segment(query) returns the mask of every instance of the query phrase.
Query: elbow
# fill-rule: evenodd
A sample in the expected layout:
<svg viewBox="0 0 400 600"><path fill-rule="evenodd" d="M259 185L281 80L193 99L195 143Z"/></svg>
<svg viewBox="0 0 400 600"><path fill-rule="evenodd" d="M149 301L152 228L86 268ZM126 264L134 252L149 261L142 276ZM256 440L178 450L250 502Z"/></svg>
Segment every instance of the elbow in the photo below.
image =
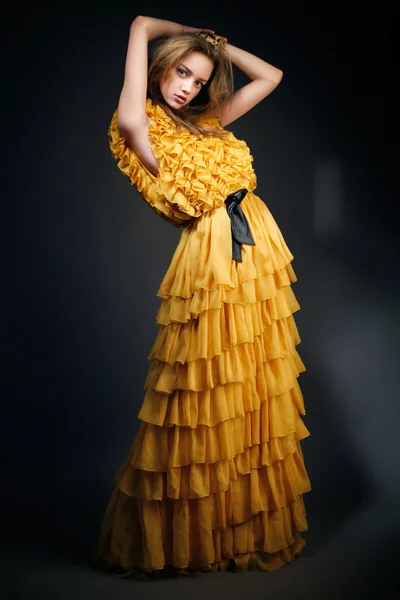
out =
<svg viewBox="0 0 400 600"><path fill-rule="evenodd" d="M260 84L261 84L264 91L265 95L267 95L273 91L277 87L281 81L283 76L283 71L279 69L275 68L273 73L268 73L268 75L260 80Z"/></svg>
<svg viewBox="0 0 400 600"><path fill-rule="evenodd" d="M267 84L267 88L269 85L270 90L268 91L271 91L275 89L280 83L282 79L283 75L283 71L279 69L276 69L276 71L273 76L269 78Z"/></svg>
<svg viewBox="0 0 400 600"><path fill-rule="evenodd" d="M133 21L132 22L130 27L132 31L132 29L141 28L145 26L146 21L146 17L142 15L137 15Z"/></svg>
<svg viewBox="0 0 400 600"><path fill-rule="evenodd" d="M132 23L132 24L135 23L144 23L142 22L146 19L145 18L143 15L140 14L136 16Z"/></svg>
<svg viewBox="0 0 400 600"><path fill-rule="evenodd" d="M277 72L274 78L274 82L276 86L281 82L283 75L283 71L279 69L277 69Z"/></svg>

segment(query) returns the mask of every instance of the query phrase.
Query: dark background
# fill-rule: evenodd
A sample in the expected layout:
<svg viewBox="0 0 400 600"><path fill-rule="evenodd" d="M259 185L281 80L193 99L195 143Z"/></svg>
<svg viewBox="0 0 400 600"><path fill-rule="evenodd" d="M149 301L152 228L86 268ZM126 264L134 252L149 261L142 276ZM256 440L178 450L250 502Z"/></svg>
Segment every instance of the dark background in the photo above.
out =
<svg viewBox="0 0 400 600"><path fill-rule="evenodd" d="M310 598L353 596L389 598L398 544L400 479L398 356L398 200L397 73L394 52L395 9L373 3L288 1L269 3L216 3L110 2L7 7L3 12L3 77L9 86L2 96L6 281L3 290L4 370L2 404L2 568L5 597L24 599L132 598L132 594L260 596ZM138 428L137 414L143 398L148 354L157 332L155 317L160 301L156 293L181 233L153 214L117 169L108 147L107 129L121 89L129 24L138 13L214 29L234 44L256 54L285 71L282 83L268 98L228 128L250 145L258 178L258 194L270 208L295 258L293 265L299 280L293 286L302 309L295 316L302 340L299 352L307 368L300 380L308 412L304 419L312 434L302 445L313 489L305 498L310 528L305 536L307 544L301 559L277 572L239 576L225 573L153 583L124 581L97 573L90 568L90 555L117 470L125 459ZM244 76L235 70L237 87L247 82Z"/></svg>

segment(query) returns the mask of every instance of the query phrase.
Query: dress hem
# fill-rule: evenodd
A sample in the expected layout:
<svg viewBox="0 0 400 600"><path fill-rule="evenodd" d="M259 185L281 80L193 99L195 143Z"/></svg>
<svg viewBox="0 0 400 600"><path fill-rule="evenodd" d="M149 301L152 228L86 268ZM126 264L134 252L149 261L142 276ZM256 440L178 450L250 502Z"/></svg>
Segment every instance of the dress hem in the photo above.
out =
<svg viewBox="0 0 400 600"><path fill-rule="evenodd" d="M94 549L92 560L95 567L102 571L120 578L126 578L147 580L170 577L203 575L209 572L221 572L225 571L234 573L261 572L273 571L291 563L297 557L301 554L306 542L297 531L293 542L288 547L273 553L269 553L261 550L255 550L251 552L235 554L209 564L192 564L182 567L171 564L151 569L138 566L126 567L111 564L96 554Z"/></svg>

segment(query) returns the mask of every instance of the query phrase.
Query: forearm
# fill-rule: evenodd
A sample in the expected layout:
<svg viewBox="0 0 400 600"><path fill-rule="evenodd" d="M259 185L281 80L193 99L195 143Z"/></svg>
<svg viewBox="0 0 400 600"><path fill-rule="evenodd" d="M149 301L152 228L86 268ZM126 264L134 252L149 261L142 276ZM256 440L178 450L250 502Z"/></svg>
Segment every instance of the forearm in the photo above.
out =
<svg viewBox="0 0 400 600"><path fill-rule="evenodd" d="M227 43L225 48L232 63L243 72L252 80L261 79L275 83L279 83L284 73L278 68L258 57L229 43Z"/></svg>
<svg viewBox="0 0 400 600"><path fill-rule="evenodd" d="M137 16L130 27L136 28L140 27L145 33L148 41L164 36L167 36L182 32L184 29L183 25L171 21L145 16Z"/></svg>

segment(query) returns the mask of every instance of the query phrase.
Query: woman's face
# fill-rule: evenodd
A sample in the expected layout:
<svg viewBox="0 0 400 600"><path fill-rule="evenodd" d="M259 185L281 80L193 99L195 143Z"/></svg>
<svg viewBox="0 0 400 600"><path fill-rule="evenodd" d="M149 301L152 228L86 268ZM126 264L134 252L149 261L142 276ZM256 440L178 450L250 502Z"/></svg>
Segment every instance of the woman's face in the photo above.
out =
<svg viewBox="0 0 400 600"><path fill-rule="evenodd" d="M181 60L174 66L166 77L160 81L160 90L165 101L171 108L178 109L188 104L200 91L204 85L208 82L213 70L213 63L211 59L205 55L197 51L193 51L183 56Z"/></svg>

